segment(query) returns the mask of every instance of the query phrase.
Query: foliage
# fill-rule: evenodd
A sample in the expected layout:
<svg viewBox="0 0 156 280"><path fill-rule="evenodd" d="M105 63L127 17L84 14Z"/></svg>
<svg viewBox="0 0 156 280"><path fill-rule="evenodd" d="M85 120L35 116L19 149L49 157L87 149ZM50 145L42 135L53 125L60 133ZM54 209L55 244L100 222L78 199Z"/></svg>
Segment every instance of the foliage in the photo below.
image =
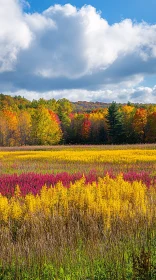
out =
<svg viewBox="0 0 156 280"><path fill-rule="evenodd" d="M111 104L96 102L97 103L81 102L73 103L65 98L57 100L54 99L46 100L42 98L31 102L19 96L13 97L1 94L0 97L0 145L3 146L38 145L69 144L122 144L145 143L156 143L156 105L142 105L129 103L126 105L120 105L114 102Z"/></svg>
<svg viewBox="0 0 156 280"><path fill-rule="evenodd" d="M32 138L33 144L42 145L50 145L57 144L60 142L62 135L62 133L60 127L59 122L57 118L54 113L53 113L44 107L40 106L35 112L33 116L32 123Z"/></svg>

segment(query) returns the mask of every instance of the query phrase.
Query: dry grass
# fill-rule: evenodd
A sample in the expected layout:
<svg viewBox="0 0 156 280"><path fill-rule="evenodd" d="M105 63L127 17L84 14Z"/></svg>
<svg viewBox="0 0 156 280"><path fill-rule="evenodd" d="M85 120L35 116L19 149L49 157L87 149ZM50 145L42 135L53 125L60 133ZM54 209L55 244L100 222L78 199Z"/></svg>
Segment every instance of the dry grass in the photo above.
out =
<svg viewBox="0 0 156 280"><path fill-rule="evenodd" d="M156 149L156 144L137 144L129 145L131 144L127 144L125 145L64 145L46 146L27 146L9 147L0 147L0 151L25 151L44 150L68 150L66 149L73 150L71 149L77 150L81 149L88 150L116 150L135 149Z"/></svg>

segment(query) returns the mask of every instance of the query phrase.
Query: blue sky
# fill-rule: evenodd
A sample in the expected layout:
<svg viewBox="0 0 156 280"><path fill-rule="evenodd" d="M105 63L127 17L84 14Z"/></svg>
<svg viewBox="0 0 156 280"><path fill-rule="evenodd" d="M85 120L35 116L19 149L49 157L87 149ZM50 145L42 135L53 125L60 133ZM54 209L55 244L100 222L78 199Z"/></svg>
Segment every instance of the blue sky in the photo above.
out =
<svg viewBox="0 0 156 280"><path fill-rule="evenodd" d="M0 13L0 34L0 92L7 94L24 96L29 99L50 98L60 99L65 97L72 101L84 100L89 101L99 101L108 102L115 101L123 103L127 102L156 103L156 18L155 14L156 8L156 0L123 0L95 1L91 0L81 1L68 1L62 0L58 1L46 0L1 0Z"/></svg>
<svg viewBox="0 0 156 280"><path fill-rule="evenodd" d="M154 0L99 0L88 0L84 1L80 0L68 1L62 0L58 1L48 0L30 0L29 2L31 7L30 10L32 12L41 12L46 9L50 6L55 4L59 4L63 5L69 3L79 8L87 4L87 5L91 5L95 7L102 12L102 16L107 19L110 24L117 22L118 22L124 18L130 18L133 20L141 21L143 20L150 23L156 23L156 1Z"/></svg>

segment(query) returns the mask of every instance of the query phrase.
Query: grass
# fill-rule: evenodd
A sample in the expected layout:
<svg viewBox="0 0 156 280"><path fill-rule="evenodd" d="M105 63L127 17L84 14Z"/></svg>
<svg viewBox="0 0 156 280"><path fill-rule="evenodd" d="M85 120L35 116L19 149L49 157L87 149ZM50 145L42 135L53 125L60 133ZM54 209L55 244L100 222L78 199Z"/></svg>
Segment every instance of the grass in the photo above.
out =
<svg viewBox="0 0 156 280"><path fill-rule="evenodd" d="M73 197L74 202L69 210L68 216L63 205L65 201L60 190L56 190L60 204L58 204L58 212L52 212L49 216L42 211L32 213L28 219L23 218L17 218L13 216L4 222L0 214L0 280L24 279L41 280L152 280L156 280L156 212L155 208L156 202L156 185L144 191L147 199L145 204L146 210L135 215L130 215L130 209L127 210L126 218L122 219L120 216L124 210L122 207L117 215L113 214L113 206L109 209L111 218L108 225L108 219L103 219L103 214L98 210L99 200L95 209L93 202L89 202L90 195L85 203L75 204L83 201L77 198L77 188ZM0 176L3 174L19 174L32 172L41 174L67 172L73 174L78 172L88 174L91 170L95 170L98 176L103 176L104 172L108 171L117 174L131 171L140 173L145 171L153 177L156 175L156 145L123 145L121 146L73 146L35 147L1 148L0 157ZM86 156L93 152L95 157L99 154L105 154L105 152L110 151L111 155L118 153L112 160L106 158L101 162L97 160L91 160ZM136 210L141 199L138 195L138 202L133 202L137 197L132 195L126 198L131 187L129 188L122 198L128 203L133 205ZM109 200L110 206L113 202L113 196L117 189L120 189L121 183L112 182L113 186ZM65 158L49 157L51 151L57 154L62 153ZM82 195L86 192L84 199L87 197L88 191L85 186L79 190ZM139 160L132 160L130 150L133 150L134 157L138 152ZM17 195L16 199L20 201L22 208L25 202ZM73 160L74 154L82 156L76 161ZM120 160L124 152L127 157L126 161ZM70 153L72 155L71 159L65 155ZM114 200L115 202L118 196L118 192ZM106 186L111 186L107 181ZM152 160L148 159L152 154ZM104 200L104 194L100 197ZM38 156L33 157L34 153ZM46 202L48 197L45 195Z"/></svg>
<svg viewBox="0 0 156 280"><path fill-rule="evenodd" d="M18 149L14 148L1 148L0 155L0 175L5 173L10 174L16 173L18 174L31 172L40 173L54 173L67 172L71 173L82 172L88 172L92 170L96 170L100 177L104 172L113 172L117 174L121 172L126 172L130 171L139 172L146 171L155 174L156 172L156 145L148 144L150 145L140 145L102 146L63 146L45 147L45 151L42 147L19 147Z"/></svg>

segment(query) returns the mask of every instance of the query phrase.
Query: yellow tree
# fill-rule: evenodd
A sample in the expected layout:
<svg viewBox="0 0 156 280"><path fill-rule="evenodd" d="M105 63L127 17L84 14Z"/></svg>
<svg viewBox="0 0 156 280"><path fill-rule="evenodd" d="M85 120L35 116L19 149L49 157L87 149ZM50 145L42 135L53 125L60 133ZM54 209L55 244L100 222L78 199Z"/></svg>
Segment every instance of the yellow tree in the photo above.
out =
<svg viewBox="0 0 156 280"><path fill-rule="evenodd" d="M124 138L126 143L133 143L134 139L134 129L132 125L133 120L134 116L136 110L134 106L125 105L123 106L122 106L123 122Z"/></svg>
<svg viewBox="0 0 156 280"><path fill-rule="evenodd" d="M139 141L144 142L145 140L145 132L147 121L147 110L143 108L138 108L136 111L136 112L133 119L133 128L137 135Z"/></svg>
<svg viewBox="0 0 156 280"><path fill-rule="evenodd" d="M27 111L20 111L19 115L18 116L18 121L19 119L18 123L20 135L20 144L22 145L26 145L30 144L30 139L32 123L31 122L31 116L29 112Z"/></svg>
<svg viewBox="0 0 156 280"><path fill-rule="evenodd" d="M42 145L49 145L58 144L61 140L62 136L62 132L60 128L60 126L56 119L52 117L52 116L48 109L47 109L43 106L41 106L37 108L32 116L32 134L31 132L32 142L33 144Z"/></svg>
<svg viewBox="0 0 156 280"><path fill-rule="evenodd" d="M1 123L0 127L1 141L3 146L15 146L20 144L20 136L18 124L18 120L17 113L13 112L9 109L4 109L6 110L1 111Z"/></svg>
<svg viewBox="0 0 156 280"><path fill-rule="evenodd" d="M3 111L0 111L0 144L1 146L5 146L6 144L6 138L7 132L6 119L4 117Z"/></svg>
<svg viewBox="0 0 156 280"><path fill-rule="evenodd" d="M108 139L108 125L106 120L107 112L108 114L108 109L107 108L100 110L96 110L91 113L90 112L89 119L91 123L91 139L93 143L107 143Z"/></svg>

